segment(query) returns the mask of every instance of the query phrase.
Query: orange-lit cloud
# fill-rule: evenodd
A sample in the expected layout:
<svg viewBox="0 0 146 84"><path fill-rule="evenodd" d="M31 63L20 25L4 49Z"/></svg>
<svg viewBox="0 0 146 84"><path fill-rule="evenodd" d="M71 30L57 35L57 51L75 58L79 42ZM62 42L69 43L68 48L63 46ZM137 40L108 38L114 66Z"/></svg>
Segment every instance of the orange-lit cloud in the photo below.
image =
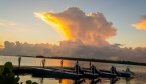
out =
<svg viewBox="0 0 146 84"><path fill-rule="evenodd" d="M146 16L144 16L140 19L141 20L136 23L131 25L137 29L144 30L146 30Z"/></svg>
<svg viewBox="0 0 146 84"><path fill-rule="evenodd" d="M36 16L37 17L41 19L50 25L54 27L52 28L55 28L57 31L58 32L62 34L63 34L64 37L68 40L72 39L71 38L71 36L67 27L66 21L65 23L62 19L61 21L61 18L58 18L53 15L53 14L45 12L42 13L34 13Z"/></svg>
<svg viewBox="0 0 146 84"><path fill-rule="evenodd" d="M3 48L3 45L0 45L0 48Z"/></svg>
<svg viewBox="0 0 146 84"><path fill-rule="evenodd" d="M63 34L66 38L65 40L70 40L75 42L79 42L84 44L87 45L95 45L99 46L106 45L109 43L105 40L115 35L116 33L116 29L114 28L112 23L107 21L103 14L98 12L94 13L87 14L78 8L76 7L71 7L64 11L59 13L47 12L35 13L36 16L40 18L44 21L50 25L56 26L53 28L56 28L58 31L59 32Z"/></svg>

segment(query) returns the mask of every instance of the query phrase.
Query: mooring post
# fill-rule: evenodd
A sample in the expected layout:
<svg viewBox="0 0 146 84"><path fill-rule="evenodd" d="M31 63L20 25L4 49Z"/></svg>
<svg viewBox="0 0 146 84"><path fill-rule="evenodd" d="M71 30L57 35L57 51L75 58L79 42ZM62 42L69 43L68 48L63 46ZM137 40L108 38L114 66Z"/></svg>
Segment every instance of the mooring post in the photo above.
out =
<svg viewBox="0 0 146 84"><path fill-rule="evenodd" d="M89 64L90 68L91 68L92 65L91 60Z"/></svg>
<svg viewBox="0 0 146 84"><path fill-rule="evenodd" d="M78 75L79 73L79 68L80 68L78 60L77 61L75 66L75 70Z"/></svg>
<svg viewBox="0 0 146 84"><path fill-rule="evenodd" d="M62 84L62 79L59 79L59 84Z"/></svg>
<svg viewBox="0 0 146 84"><path fill-rule="evenodd" d="M113 65L111 68L111 72L114 74L118 73L117 72L115 67Z"/></svg>
<svg viewBox="0 0 146 84"><path fill-rule="evenodd" d="M79 63L77 59L77 74L79 74Z"/></svg>
<svg viewBox="0 0 146 84"><path fill-rule="evenodd" d="M130 69L127 65L126 72L130 72Z"/></svg>
<svg viewBox="0 0 146 84"><path fill-rule="evenodd" d="M63 58L60 63L61 67L61 71L63 71Z"/></svg>
<svg viewBox="0 0 146 84"><path fill-rule="evenodd" d="M42 63L43 69L45 66L45 58L43 58Z"/></svg>
<svg viewBox="0 0 146 84"><path fill-rule="evenodd" d="M20 69L21 57L20 55L18 58L18 69Z"/></svg>
<svg viewBox="0 0 146 84"><path fill-rule="evenodd" d="M21 61L21 56L19 56L18 59L18 66L17 70L18 68L17 76L19 76L20 65Z"/></svg>

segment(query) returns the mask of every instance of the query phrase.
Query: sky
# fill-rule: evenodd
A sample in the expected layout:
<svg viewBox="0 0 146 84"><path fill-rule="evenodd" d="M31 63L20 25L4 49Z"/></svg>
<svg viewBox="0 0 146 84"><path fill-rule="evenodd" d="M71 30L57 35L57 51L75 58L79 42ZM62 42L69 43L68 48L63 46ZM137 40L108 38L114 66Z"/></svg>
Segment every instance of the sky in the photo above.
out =
<svg viewBox="0 0 146 84"><path fill-rule="evenodd" d="M44 12L48 12L52 14L55 18L59 18L68 19L70 23L72 20L68 17L62 17L57 13L61 13L71 7L75 7L78 8L87 14L94 13L98 12L103 14L103 15L108 22L111 22L115 29L114 34L110 34L110 36L103 39L106 39L108 43L113 44L121 44L126 47L146 47L146 17L146 0L93 0L42 0L1 0L0 3L0 47L4 46L4 41L10 41L14 42L16 41L32 43L32 44L39 43L46 43L57 44L61 41L69 39L63 35L65 31L60 32L54 28L55 26L50 25L50 24L43 21L40 17L36 16L36 12L38 14L42 14ZM74 33L72 29L69 29L70 33L74 35L71 40L78 40L79 39L86 44L88 44L87 39L83 39L80 35ZM80 31L76 31L78 32L85 37L82 33L81 29ZM91 38L91 42L95 43ZM75 39L75 37L80 37L77 39ZM64 30L66 30L65 27ZM64 21L66 20L61 20Z"/></svg>

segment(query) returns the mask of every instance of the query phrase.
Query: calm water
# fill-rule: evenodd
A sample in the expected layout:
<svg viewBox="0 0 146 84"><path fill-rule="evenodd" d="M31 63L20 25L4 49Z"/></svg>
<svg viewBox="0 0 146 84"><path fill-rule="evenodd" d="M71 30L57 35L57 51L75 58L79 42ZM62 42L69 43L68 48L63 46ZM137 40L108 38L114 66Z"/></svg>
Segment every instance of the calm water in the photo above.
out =
<svg viewBox="0 0 146 84"><path fill-rule="evenodd" d="M136 73L136 77L128 82L126 83L126 80L125 79L121 79L115 84L142 84L146 84L146 67L135 66L128 66L129 67L130 67L131 71L132 71ZM62 79L46 78L34 78L30 76L32 75L27 75L25 76L20 76L21 78L21 80L19 81L23 82L29 79L30 80L38 82L40 84L72 84L75 82L71 80L64 80L66 79L60 80ZM22 67L24 64L24 66L28 65L26 66L41 66L41 62L40 64L41 59L37 58L29 58L23 57L21 63ZM9 61L13 63L13 65L18 65L17 57L7 56L0 56L0 65L2 65L6 62ZM47 59L46 62L46 66L59 66L60 64L60 60L53 60ZM102 69L110 69L110 68L112 65L113 64L108 64L96 63L92 63L95 65L99 68ZM125 66L127 65L114 65L115 66L116 66L118 70L125 70L127 66ZM73 66L75 62L72 62L64 61L64 66ZM102 83L100 84L110 84L110 81L107 79L102 79ZM85 62L80 62L80 65L84 67L88 67L89 63ZM89 84L89 81L87 80L85 81L87 82L83 84Z"/></svg>

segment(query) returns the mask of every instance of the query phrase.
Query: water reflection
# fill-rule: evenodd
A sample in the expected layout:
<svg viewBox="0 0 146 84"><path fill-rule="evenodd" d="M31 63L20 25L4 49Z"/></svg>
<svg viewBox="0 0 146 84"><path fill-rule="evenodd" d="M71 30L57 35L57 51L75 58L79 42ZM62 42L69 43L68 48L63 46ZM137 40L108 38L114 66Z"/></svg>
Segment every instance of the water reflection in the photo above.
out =
<svg viewBox="0 0 146 84"><path fill-rule="evenodd" d="M57 80L59 81L59 84L126 84L130 84L130 80L126 80L126 82L125 83L123 82L119 83L121 82L117 82L121 79L117 78L119 79L109 79L106 81L102 79L94 79L88 80L84 79L76 80L69 80L61 79Z"/></svg>
<svg viewBox="0 0 146 84"><path fill-rule="evenodd" d="M43 84L43 82L44 78L40 78L40 80L39 84Z"/></svg>
<svg viewBox="0 0 146 84"><path fill-rule="evenodd" d="M91 84L95 84L103 82L101 80L101 79L92 79L90 83Z"/></svg>
<svg viewBox="0 0 146 84"><path fill-rule="evenodd" d="M76 84L81 82L85 84L96 84L97 82L101 83L102 84L110 84L114 83L114 81L112 81L116 79L111 79L112 80L107 79L100 79L100 82L99 81L98 79L90 80L74 80L76 81L72 80L58 79L48 78L50 79L46 78L34 78L29 75L25 75L27 76L20 76L21 78L21 82L25 82L24 81L29 79L39 83L40 84ZM120 80L116 81L116 84L145 84L146 82L146 72L145 74L146 67L132 66L130 67L133 72L134 70L136 74L134 79L127 79L121 78ZM31 66L42 66L41 61L43 59L35 58L36 59L32 58L27 58L23 57L22 59L21 57L21 64L19 65L26 66L24 65ZM0 56L0 65L3 65L5 62L10 61L15 65L16 65L20 64L18 63L18 59L17 57L5 56ZM60 66L60 60L50 60L46 59L46 65L44 66ZM111 67L111 64L106 64L108 65L97 63L92 63L95 65L99 67L100 68L107 68ZM70 66L72 63L74 66L75 62L69 63L71 62L65 61L63 63L64 66ZM126 65L124 68L122 65L115 65L119 70L124 69L126 69ZM81 66L85 66L89 65L89 63L81 62L80 63Z"/></svg>

